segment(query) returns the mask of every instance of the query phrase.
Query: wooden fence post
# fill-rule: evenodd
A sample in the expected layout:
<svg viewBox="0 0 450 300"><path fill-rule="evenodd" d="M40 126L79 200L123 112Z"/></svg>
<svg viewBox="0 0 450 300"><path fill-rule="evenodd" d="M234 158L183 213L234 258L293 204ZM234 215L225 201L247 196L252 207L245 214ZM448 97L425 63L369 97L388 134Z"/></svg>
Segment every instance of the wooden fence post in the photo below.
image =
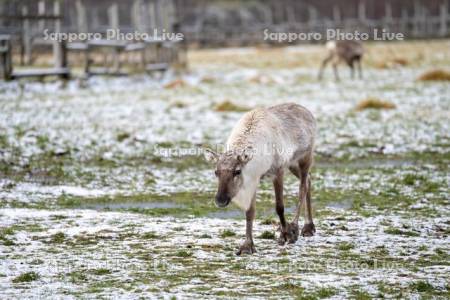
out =
<svg viewBox="0 0 450 300"><path fill-rule="evenodd" d="M295 24L296 20L295 13L295 7L292 2L293 1L289 1L292 3L288 3L285 8L285 12L288 24L291 25Z"/></svg>
<svg viewBox="0 0 450 300"><path fill-rule="evenodd" d="M117 2L115 2L111 4L111 5L108 9L108 16L110 29L117 30L121 29L120 28L119 15L119 11ZM119 72L120 68L120 52L118 48L113 48L112 51L112 55L113 65L112 67L114 72Z"/></svg>
<svg viewBox="0 0 450 300"><path fill-rule="evenodd" d="M144 5L143 0L134 0L132 7L131 14L132 12L132 21L134 28L136 28L141 33L145 31L145 17L143 16L144 10L143 11Z"/></svg>
<svg viewBox="0 0 450 300"><path fill-rule="evenodd" d="M38 15L43 15L45 14L46 6L45 0L40 0L38 3ZM46 22L45 20L39 20L38 27L39 33L41 33L43 32L45 28Z"/></svg>
<svg viewBox="0 0 450 300"><path fill-rule="evenodd" d="M89 77L90 71L91 60L90 59L90 48L89 43L86 43L86 49L84 53L84 71L86 75L86 77Z"/></svg>
<svg viewBox="0 0 450 300"><path fill-rule="evenodd" d="M119 29L119 15L118 4L115 2L111 4L111 5L108 9L108 15L109 25L111 29Z"/></svg>
<svg viewBox="0 0 450 300"><path fill-rule="evenodd" d="M9 36L0 36L0 78L4 80L8 80L12 79L12 52L10 38Z"/></svg>
<svg viewBox="0 0 450 300"><path fill-rule="evenodd" d="M314 7L310 6L308 6L308 22L311 27L315 25L316 25L317 19L318 19L318 15L317 11Z"/></svg>
<svg viewBox="0 0 450 300"><path fill-rule="evenodd" d="M77 22L77 29L79 33L88 33L88 21L86 11L86 9L82 2L82 0L77 0L75 4L76 8Z"/></svg>
<svg viewBox="0 0 450 300"><path fill-rule="evenodd" d="M28 6L24 5L23 4L21 11L23 19L22 27L22 46L23 48L21 58L21 64L30 64L32 59L32 39L31 32L30 21L28 18Z"/></svg>
<svg viewBox="0 0 450 300"><path fill-rule="evenodd" d="M99 15L99 11L98 7L92 7L91 11L90 9L90 14L92 18L91 20L92 22L90 28L89 26L90 30L91 30L95 32L99 31L100 25Z"/></svg>
<svg viewBox="0 0 450 300"><path fill-rule="evenodd" d="M156 14L157 16L156 10L156 6L154 2L150 2L149 4L148 2L148 17L149 15L148 21L149 19L148 25L150 30L149 34L152 35L153 35L153 31L156 27L157 29L157 23Z"/></svg>
<svg viewBox="0 0 450 300"><path fill-rule="evenodd" d="M448 0L445 0L442 4L441 2L440 11L440 28L439 33L440 31L440 36L445 37L448 33Z"/></svg>
<svg viewBox="0 0 450 300"><path fill-rule="evenodd" d="M406 32L409 28L408 29L409 22L409 18L408 13L406 9L402 9L401 13L400 24L400 28L401 32L407 36L411 32Z"/></svg>
<svg viewBox="0 0 450 300"><path fill-rule="evenodd" d="M366 14L366 10L365 1L359 1L358 6L358 17L359 21L365 24L367 20Z"/></svg>
<svg viewBox="0 0 450 300"><path fill-rule="evenodd" d="M335 23L341 23L341 13L340 8L336 3L333 7L333 19Z"/></svg>
<svg viewBox="0 0 450 300"><path fill-rule="evenodd" d="M384 17L387 21L391 22L393 18L392 15L392 9L391 2L386 2L385 5L385 17Z"/></svg>
<svg viewBox="0 0 450 300"><path fill-rule="evenodd" d="M62 41L55 40L53 44L54 64L54 68L68 68L67 51L67 40L60 40ZM62 24L62 20L61 5L60 0L55 0L53 8L55 17L56 17L54 25L54 33L60 33L61 31ZM61 75L61 78L66 79L70 76L66 73Z"/></svg>
<svg viewBox="0 0 450 300"><path fill-rule="evenodd" d="M64 52L61 46L61 42L59 42L56 38L53 43L53 49L54 67L57 68L61 68L63 67L64 57ZM60 4L58 0L53 1L53 12L56 18L55 22L54 23L54 32L56 33L60 33L61 31L61 18L60 20L61 14L60 16L61 12Z"/></svg>
<svg viewBox="0 0 450 300"><path fill-rule="evenodd" d="M418 37L420 36L421 20L421 12L420 5L419 1L415 0L414 3L414 8L413 27L413 33L414 37Z"/></svg>

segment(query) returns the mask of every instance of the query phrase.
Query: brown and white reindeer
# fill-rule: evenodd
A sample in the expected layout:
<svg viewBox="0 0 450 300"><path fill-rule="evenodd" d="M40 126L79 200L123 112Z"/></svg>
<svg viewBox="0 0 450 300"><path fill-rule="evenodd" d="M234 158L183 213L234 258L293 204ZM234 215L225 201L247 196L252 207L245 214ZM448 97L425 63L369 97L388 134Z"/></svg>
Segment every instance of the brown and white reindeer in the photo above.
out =
<svg viewBox="0 0 450 300"><path fill-rule="evenodd" d="M328 56L323 60L318 77L320 81L323 76L323 72L327 64L331 62L333 67L335 79L338 81L339 80L339 76L337 68L338 64L342 62L346 63L350 67L351 73L351 77L354 78L354 69L356 64L358 68L359 78L362 79L362 71L361 62L364 52L364 50L361 42L357 40L341 40L337 41L331 41L327 42L326 47L328 52Z"/></svg>
<svg viewBox="0 0 450 300"><path fill-rule="evenodd" d="M272 179L275 192L276 211L280 219L281 231L278 244L295 243L299 235L299 229L298 222L301 208L305 207L305 222L301 232L302 236L312 236L315 232L315 227L312 219L310 182L309 173L313 160L313 153L316 125L314 117L305 107L292 103L288 103L265 108L257 108L245 114L231 132L226 145L226 151L220 154L208 149L204 152L206 159L216 163L215 173L218 180L218 189L215 199L217 207L224 207L233 202L246 212L246 239L236 254L251 254L256 252L252 235L252 227L255 216L256 192L261 178L268 177ZM299 200L292 223L287 223L284 214L283 191L283 177L288 168L300 181Z"/></svg>

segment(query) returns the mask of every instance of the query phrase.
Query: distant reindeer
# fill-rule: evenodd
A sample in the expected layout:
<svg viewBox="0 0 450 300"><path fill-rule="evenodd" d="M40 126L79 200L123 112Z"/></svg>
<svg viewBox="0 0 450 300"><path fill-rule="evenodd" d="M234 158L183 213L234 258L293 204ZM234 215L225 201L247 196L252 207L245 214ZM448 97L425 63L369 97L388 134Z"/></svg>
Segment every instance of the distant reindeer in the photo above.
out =
<svg viewBox="0 0 450 300"><path fill-rule="evenodd" d="M355 63L358 67L359 78L362 79L362 72L361 61L364 51L361 41L351 40L341 40L339 41L331 41L327 42L326 47L328 51L328 55L323 61L320 69L318 79L322 79L324 70L327 64L331 62L333 67L335 78L338 82L339 78L337 67L340 62L344 62L350 67L351 71L351 77L354 78L354 73Z"/></svg>
<svg viewBox="0 0 450 300"><path fill-rule="evenodd" d="M268 177L272 179L275 192L276 211L280 219L281 231L278 244L295 243L299 235L299 229L298 222L301 208L305 206L305 223L301 232L302 236L312 236L315 232L315 227L312 220L310 182L309 171L313 161L313 153L316 125L313 115L305 108L296 104L288 103L266 108L259 108L246 113L234 128L228 138L226 151L220 154L208 149L204 152L206 159L216 163L215 175L218 179L218 189L215 199L217 207L224 207L233 202L246 212L246 239L236 254L251 254L256 252L252 235L252 228L255 215L256 191L261 178ZM290 170L296 177L300 179L299 200L292 223L287 223L284 214L283 191L283 177L286 169Z"/></svg>

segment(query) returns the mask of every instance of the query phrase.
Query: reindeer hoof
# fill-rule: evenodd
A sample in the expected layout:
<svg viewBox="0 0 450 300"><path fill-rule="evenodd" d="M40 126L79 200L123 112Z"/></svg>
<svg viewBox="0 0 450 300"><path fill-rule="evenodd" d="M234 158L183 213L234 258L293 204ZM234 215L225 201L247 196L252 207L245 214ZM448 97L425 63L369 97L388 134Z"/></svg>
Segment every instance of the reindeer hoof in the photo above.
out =
<svg viewBox="0 0 450 300"><path fill-rule="evenodd" d="M278 243L278 245L283 246L286 244L287 240L287 233L282 231L281 230L280 235L277 241Z"/></svg>
<svg viewBox="0 0 450 300"><path fill-rule="evenodd" d="M303 237L309 237L313 236L316 230L315 229L315 225L312 223L308 223L303 226L301 233Z"/></svg>
<svg viewBox="0 0 450 300"><path fill-rule="evenodd" d="M298 239L299 235L299 228L298 224L294 223L288 223L286 229L284 232L281 228L281 232L280 235L278 239L278 244L281 246L285 245L286 243L290 244L294 244Z"/></svg>
<svg viewBox="0 0 450 300"><path fill-rule="evenodd" d="M299 234L299 227L297 223L289 223L287 227L287 241L289 244L293 244L298 240Z"/></svg>
<svg viewBox="0 0 450 300"><path fill-rule="evenodd" d="M240 246L239 250L236 253L236 255L248 254L252 254L256 253L256 250L254 245L252 241L246 241Z"/></svg>

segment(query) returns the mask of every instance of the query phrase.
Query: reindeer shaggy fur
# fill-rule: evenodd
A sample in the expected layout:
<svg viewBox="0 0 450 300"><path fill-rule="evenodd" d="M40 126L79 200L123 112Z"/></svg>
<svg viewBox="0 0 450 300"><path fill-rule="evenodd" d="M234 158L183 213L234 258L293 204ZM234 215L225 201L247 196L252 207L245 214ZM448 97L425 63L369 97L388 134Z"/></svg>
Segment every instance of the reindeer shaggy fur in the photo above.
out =
<svg viewBox="0 0 450 300"><path fill-rule="evenodd" d="M331 41L327 42L326 47L328 52L328 56L323 60L318 76L319 80L323 78L323 72L327 64L331 62L333 67L335 78L338 82L339 76L337 66L340 62L344 62L350 67L351 73L351 77L354 78L354 69L356 64L358 68L359 78L362 78L362 73L361 60L364 54L364 50L361 42L356 40L341 40L339 41Z"/></svg>
<svg viewBox="0 0 450 300"><path fill-rule="evenodd" d="M221 154L216 153L211 150L205 151L206 159L216 161L216 173L219 183L216 198L216 204L220 207L224 207L233 202L246 212L247 224L246 229L246 240L239 250L238 254L255 252L252 234L252 226L255 213L256 192L261 178L268 177L272 179L274 186L276 202L276 211L279 216L281 225L280 244L288 243L295 243L299 234L298 221L301 207L306 205L305 224L302 230L302 236L312 236L315 231L311 213L309 172L313 159L313 153L316 124L313 115L305 108L296 104L289 103L265 108L259 108L246 113L233 129L228 139L225 152ZM299 203L298 203L293 222L289 224L286 223L284 215L283 190L283 174L288 168L300 181Z"/></svg>

